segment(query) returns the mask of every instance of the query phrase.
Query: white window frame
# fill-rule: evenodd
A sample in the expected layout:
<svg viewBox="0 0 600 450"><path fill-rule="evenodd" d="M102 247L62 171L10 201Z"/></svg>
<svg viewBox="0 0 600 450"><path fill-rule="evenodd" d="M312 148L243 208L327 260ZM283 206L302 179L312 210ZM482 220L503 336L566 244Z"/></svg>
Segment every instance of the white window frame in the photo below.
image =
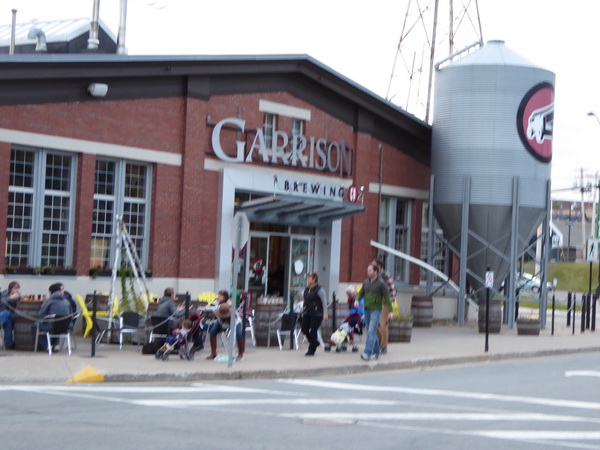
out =
<svg viewBox="0 0 600 450"><path fill-rule="evenodd" d="M13 246L10 237L12 232L22 231L29 234L29 247L27 252L21 256L27 259L18 261L6 251L5 260L5 265L25 265L30 267L53 266L61 266L68 267L72 265L74 232L73 228L76 200L77 160L77 155L73 153L39 148L30 148L22 146L14 146L11 150L11 166L12 164L14 151L33 153L33 172L31 186L17 186L9 184L9 204L12 194L18 194L31 195L32 199L29 205L31 209L30 224L29 228L19 228L9 227L8 223L11 219L7 209L7 249ZM60 190L46 189L47 175L46 171L48 160L50 155L54 156L70 158L68 181L68 190ZM56 255L43 257L42 252L45 247L44 238L49 235L58 235L64 238L56 247L64 247L64 252L62 257ZM47 198L61 198L67 200L68 208L66 216L61 215L57 221L53 213L61 211L51 208L45 209L45 202ZM58 230L53 226L45 230L46 223L60 225ZM46 217L46 212L50 212L50 216Z"/></svg>
<svg viewBox="0 0 600 450"><path fill-rule="evenodd" d="M150 228L151 208L152 174L152 164L125 160L119 160L107 158L97 158L94 174L94 194L93 203L95 211L97 201L103 201L112 202L112 213L110 231L105 233L94 233L97 221L92 217L92 225L90 263L91 267L98 266L111 268L114 263L116 250L115 245L116 215L123 217L127 229L136 247L139 251L138 255L143 267L147 268L148 262ZM144 197L125 197L126 170L127 164L146 168ZM112 194L96 193L96 176L98 168L98 162L104 162L115 164L114 175L114 190ZM125 209L128 204L144 205L143 220L143 231L137 234L131 229ZM94 253L96 239L110 239L106 247L108 251L108 259L103 261L99 264L98 255ZM141 241L141 245L136 245Z"/></svg>
<svg viewBox="0 0 600 450"><path fill-rule="evenodd" d="M264 115L263 132L265 143L266 148L271 150L273 149L274 139L277 123L277 115L269 113L265 113Z"/></svg>
<svg viewBox="0 0 600 450"><path fill-rule="evenodd" d="M381 201L378 234L378 240L385 245L408 254L410 254L410 240L412 225L412 201L408 199L389 197L382 197ZM380 252L379 257L383 259L385 268L393 277L395 282L409 285L409 265L406 260L399 258L384 252ZM396 219L398 207L404 207L405 224L400 224L396 223ZM396 242L398 232L402 232L404 239L403 243Z"/></svg>

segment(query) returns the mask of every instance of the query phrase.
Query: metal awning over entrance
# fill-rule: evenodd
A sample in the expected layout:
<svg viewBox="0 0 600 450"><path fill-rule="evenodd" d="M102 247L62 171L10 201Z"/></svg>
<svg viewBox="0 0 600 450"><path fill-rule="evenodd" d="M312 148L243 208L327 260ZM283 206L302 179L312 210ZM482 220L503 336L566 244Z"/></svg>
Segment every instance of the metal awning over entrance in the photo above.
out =
<svg viewBox="0 0 600 450"><path fill-rule="evenodd" d="M276 194L244 202L235 210L244 212L251 222L261 222L316 227L327 225L333 221L364 212L365 208L362 204L320 199L280 195Z"/></svg>

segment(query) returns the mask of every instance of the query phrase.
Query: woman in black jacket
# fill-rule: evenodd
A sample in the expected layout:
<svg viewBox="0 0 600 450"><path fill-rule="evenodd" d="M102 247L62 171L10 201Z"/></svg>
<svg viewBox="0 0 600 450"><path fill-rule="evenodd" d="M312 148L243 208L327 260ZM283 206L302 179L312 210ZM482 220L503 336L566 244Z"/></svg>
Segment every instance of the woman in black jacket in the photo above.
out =
<svg viewBox="0 0 600 450"><path fill-rule="evenodd" d="M303 308L303 314L301 328L302 333L308 338L309 344L308 350L305 356L314 356L316 349L319 344L318 335L318 331L320 326L323 321L328 319L327 308L327 301L324 289L318 285L318 276L316 272L312 272L307 275L307 285L303 297L304 301Z"/></svg>

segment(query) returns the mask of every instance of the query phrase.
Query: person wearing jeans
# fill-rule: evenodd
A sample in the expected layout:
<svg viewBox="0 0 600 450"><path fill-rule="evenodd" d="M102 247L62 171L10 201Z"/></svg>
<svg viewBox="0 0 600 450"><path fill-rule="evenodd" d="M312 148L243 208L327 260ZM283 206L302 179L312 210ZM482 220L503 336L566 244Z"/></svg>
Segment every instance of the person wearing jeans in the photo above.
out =
<svg viewBox="0 0 600 450"><path fill-rule="evenodd" d="M385 282L379 276L380 272L377 264L370 264L367 269L368 278L364 282L356 298L360 299L364 298L365 314L365 322L367 334L365 349L361 356L363 360L375 359L379 358L380 350L377 332L382 312L383 304L387 305L390 312L392 308L389 292ZM391 311L387 316L391 319L392 314Z"/></svg>
<svg viewBox="0 0 600 450"><path fill-rule="evenodd" d="M18 282L13 281L8 284L8 289L0 294L0 328L4 328L4 348L10 350L15 348L13 337L14 317L14 312L21 297L20 292L20 286Z"/></svg>

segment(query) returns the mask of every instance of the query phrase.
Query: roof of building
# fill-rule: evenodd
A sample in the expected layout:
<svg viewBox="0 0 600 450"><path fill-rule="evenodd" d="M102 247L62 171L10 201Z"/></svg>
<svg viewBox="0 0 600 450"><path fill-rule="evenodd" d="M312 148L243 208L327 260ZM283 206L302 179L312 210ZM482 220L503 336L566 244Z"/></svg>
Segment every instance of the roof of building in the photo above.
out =
<svg viewBox="0 0 600 450"><path fill-rule="evenodd" d="M112 54L85 53L81 54L0 54L0 105L29 104L74 101L97 101L148 98L183 97L207 99L211 96L263 92L288 92L352 125L356 131L367 133L400 149L418 161L430 164L431 126L400 108L307 55L186 56L136 56ZM102 98L91 98L87 90L90 83L104 83L108 85L108 94Z"/></svg>
<svg viewBox="0 0 600 450"><path fill-rule="evenodd" d="M29 31L33 28L37 28L43 31L46 36L47 43L58 42L68 42L84 34L89 33L90 27L90 18L74 18L70 19L39 21L32 21L15 24L15 45L35 44L36 39L28 37ZM0 25L0 47L10 46L11 24L6 25ZM103 29L112 40L116 43L116 37L100 18L98 22L99 28Z"/></svg>

